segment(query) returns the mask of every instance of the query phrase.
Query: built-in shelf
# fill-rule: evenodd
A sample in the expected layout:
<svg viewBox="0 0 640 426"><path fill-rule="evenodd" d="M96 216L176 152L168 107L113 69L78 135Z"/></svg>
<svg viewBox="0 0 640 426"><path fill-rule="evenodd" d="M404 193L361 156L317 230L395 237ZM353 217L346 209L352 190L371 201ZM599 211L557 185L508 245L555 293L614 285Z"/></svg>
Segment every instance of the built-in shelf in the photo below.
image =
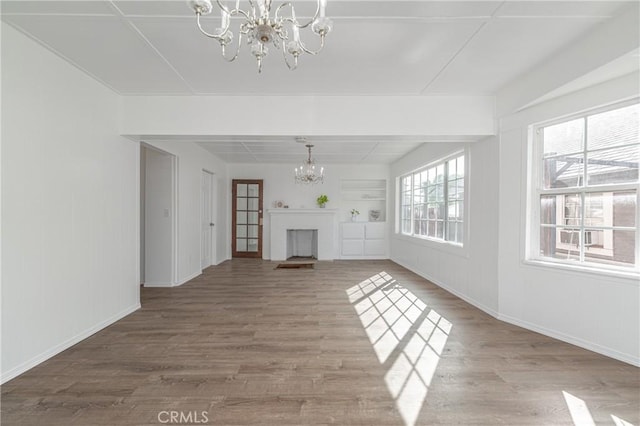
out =
<svg viewBox="0 0 640 426"><path fill-rule="evenodd" d="M387 213L387 179L343 179L341 182L341 194L342 204L345 210L357 209L364 220L370 219L369 215L371 211L380 211L377 221L385 221Z"/></svg>

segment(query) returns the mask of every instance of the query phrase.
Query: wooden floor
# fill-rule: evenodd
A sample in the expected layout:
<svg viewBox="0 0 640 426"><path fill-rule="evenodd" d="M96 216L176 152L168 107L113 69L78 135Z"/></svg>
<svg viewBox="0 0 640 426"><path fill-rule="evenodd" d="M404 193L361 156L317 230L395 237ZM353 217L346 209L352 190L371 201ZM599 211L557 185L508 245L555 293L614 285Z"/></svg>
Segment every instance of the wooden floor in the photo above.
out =
<svg viewBox="0 0 640 426"><path fill-rule="evenodd" d="M276 263L251 259L227 261L179 288L142 290L142 309L2 386L2 425L147 425L170 424L262 425L412 425L416 424L511 425L615 425L640 424L640 369L494 319L390 261L354 261L316 262L315 269L275 269Z"/></svg>

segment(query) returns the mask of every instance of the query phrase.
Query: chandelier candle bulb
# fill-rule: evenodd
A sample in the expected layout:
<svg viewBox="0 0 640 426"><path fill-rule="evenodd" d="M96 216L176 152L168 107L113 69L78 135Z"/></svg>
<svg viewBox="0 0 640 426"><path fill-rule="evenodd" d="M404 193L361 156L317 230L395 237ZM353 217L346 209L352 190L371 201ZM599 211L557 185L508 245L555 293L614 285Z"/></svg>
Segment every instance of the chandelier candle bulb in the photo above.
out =
<svg viewBox="0 0 640 426"><path fill-rule="evenodd" d="M228 12L223 9L222 11L221 9L221 31L223 32L229 28L230 22L230 16Z"/></svg>
<svg viewBox="0 0 640 426"><path fill-rule="evenodd" d="M323 18L325 17L326 5L326 0L320 0L319 15L319 16Z"/></svg>
<svg viewBox="0 0 640 426"><path fill-rule="evenodd" d="M299 33L299 29L295 24L293 27L293 39L295 42L299 42L300 38Z"/></svg>

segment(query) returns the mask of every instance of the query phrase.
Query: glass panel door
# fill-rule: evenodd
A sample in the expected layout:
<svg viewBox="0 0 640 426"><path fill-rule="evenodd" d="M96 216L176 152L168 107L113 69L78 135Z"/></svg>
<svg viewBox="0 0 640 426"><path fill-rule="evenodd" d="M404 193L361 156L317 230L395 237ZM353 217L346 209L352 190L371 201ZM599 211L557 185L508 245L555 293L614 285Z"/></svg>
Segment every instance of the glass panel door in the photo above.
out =
<svg viewBox="0 0 640 426"><path fill-rule="evenodd" d="M233 209L232 216L233 222L232 237L233 257L251 257L262 258L262 220L263 216L262 203L262 192L263 184L262 180L233 180Z"/></svg>

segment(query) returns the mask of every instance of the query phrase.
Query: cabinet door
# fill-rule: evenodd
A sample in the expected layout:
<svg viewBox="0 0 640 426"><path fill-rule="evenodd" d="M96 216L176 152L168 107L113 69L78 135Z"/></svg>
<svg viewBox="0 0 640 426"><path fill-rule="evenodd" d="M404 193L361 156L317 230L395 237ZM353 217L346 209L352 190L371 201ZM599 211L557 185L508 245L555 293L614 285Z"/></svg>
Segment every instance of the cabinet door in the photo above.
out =
<svg viewBox="0 0 640 426"><path fill-rule="evenodd" d="M342 240L342 256L363 256L363 240Z"/></svg>
<svg viewBox="0 0 640 426"><path fill-rule="evenodd" d="M369 240L370 239L385 239L386 223L384 222L380 222L378 223L374 222L366 223L366 233L365 238Z"/></svg>
<svg viewBox="0 0 640 426"><path fill-rule="evenodd" d="M384 256L386 251L386 240L382 239L375 240L364 240L364 256Z"/></svg>
<svg viewBox="0 0 640 426"><path fill-rule="evenodd" d="M342 223L342 239L364 239L364 223Z"/></svg>

